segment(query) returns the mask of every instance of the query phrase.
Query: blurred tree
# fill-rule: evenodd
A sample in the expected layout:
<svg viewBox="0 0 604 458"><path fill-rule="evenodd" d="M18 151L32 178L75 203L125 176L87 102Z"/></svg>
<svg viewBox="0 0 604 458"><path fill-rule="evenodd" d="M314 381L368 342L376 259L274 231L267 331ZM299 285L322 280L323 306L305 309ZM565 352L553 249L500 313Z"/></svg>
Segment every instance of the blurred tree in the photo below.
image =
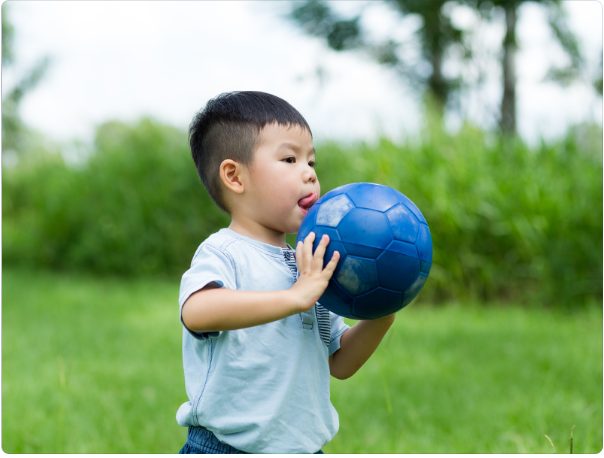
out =
<svg viewBox="0 0 604 458"><path fill-rule="evenodd" d="M48 57L43 57L28 71L22 76L11 90L6 95L2 97L2 151L12 150L19 153L21 149L21 144L27 130L19 115L19 107L23 97L37 85L44 75L49 65L49 61ZM4 72L6 68L14 64L15 57L14 52L14 28L9 19L9 9L6 2L2 6L2 71Z"/></svg>
<svg viewBox="0 0 604 458"><path fill-rule="evenodd" d="M13 52L13 48L14 28L8 19L7 14L7 8L3 8L2 17L2 65L8 65L12 62L14 57Z"/></svg>
<svg viewBox="0 0 604 458"><path fill-rule="evenodd" d="M600 51L600 55L599 68L597 76L595 78L592 83L594 88L599 95L602 96L603 94L603 87L604 83L603 74L603 51Z"/></svg>
<svg viewBox="0 0 604 458"><path fill-rule="evenodd" d="M465 0L464 3L471 5L478 10L483 18L492 21L496 10L503 10L505 17L505 33L502 45L503 56L501 60L503 92L500 113L500 127L505 134L516 134L516 90L517 80L515 64L518 45L516 34L519 7L523 4L530 1L540 5L547 10L548 24L558 42L569 59L569 63L563 67L551 67L546 76L547 80L555 81L564 86L579 78L584 70L584 61L581 55L577 39L570 30L562 6L562 0L550 0L546 1L530 0Z"/></svg>
<svg viewBox="0 0 604 458"><path fill-rule="evenodd" d="M441 112L456 92L464 83L460 76L448 76L443 73L443 63L449 51L455 47L463 51L459 54L464 61L472 57L471 44L467 42L468 32L452 24L450 11L458 5L468 6L479 12L481 18L491 21L498 17L500 10L504 11L506 32L502 44L503 55L501 60L503 92L500 111L500 126L503 132L513 135L516 131L516 78L515 61L517 48L516 29L519 5L527 1L534 1L547 9L549 26L563 49L570 58L570 62L566 67L550 69L547 78L566 85L581 74L583 64L576 38L569 30L564 13L561 0L553 0L545 2L530 0L461 0L457 1L391 0L383 2L402 17L413 15L421 18L422 26L416 31L414 39L420 44L422 61L430 66L430 71L426 72L420 63L413 63L403 50L410 44L390 39L377 43L370 41L368 32L360 26L361 13L350 19L344 18L323 0L308 0L301 2L293 2L288 17L304 29L308 34L326 39L328 46L336 51L360 50L370 55L379 63L393 68L408 81L415 84L420 83L434 94L439 103Z"/></svg>
<svg viewBox="0 0 604 458"><path fill-rule="evenodd" d="M336 51L353 50L362 50L379 63L393 68L399 75L414 86L428 86L438 102L438 108L442 111L447 103L452 92L459 88L460 79L446 76L443 72L444 57L448 49L455 45L463 47L463 31L453 25L449 16L443 13L443 7L448 1L400 0L384 2L400 16L415 15L421 17L422 25L415 33L414 42L419 43L421 58L419 62L408 54L404 48L408 48L410 43L401 42L390 38L381 42L372 41L360 25L361 14L349 19L343 18L322 0L309 0L302 2L294 2L292 8L287 17L303 28L308 34L326 39L328 46ZM426 61L431 68L426 70Z"/></svg>

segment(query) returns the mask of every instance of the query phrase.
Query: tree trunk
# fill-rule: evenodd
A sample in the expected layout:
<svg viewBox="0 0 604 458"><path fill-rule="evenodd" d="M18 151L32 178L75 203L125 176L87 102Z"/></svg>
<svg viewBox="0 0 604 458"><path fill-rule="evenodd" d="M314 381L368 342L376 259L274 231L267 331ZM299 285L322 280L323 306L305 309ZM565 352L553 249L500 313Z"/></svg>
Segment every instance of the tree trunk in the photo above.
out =
<svg viewBox="0 0 604 458"><path fill-rule="evenodd" d="M506 18L506 33L503 44L504 52L502 65L503 69L503 84L504 88L501 106L501 110L500 127L505 134L512 135L516 133L516 79L515 58L517 46L516 39L517 3L512 1L504 3L505 14Z"/></svg>
<svg viewBox="0 0 604 458"><path fill-rule="evenodd" d="M443 51L438 42L438 40L434 40L434 45L432 48L431 62L432 66L432 74L428 81L428 85L435 96L437 104L437 108L441 117L443 116L448 97L448 86L442 74L443 55Z"/></svg>
<svg viewBox="0 0 604 458"><path fill-rule="evenodd" d="M442 9L445 1L431 2L427 2L423 1L420 3L424 22L422 33L424 44L424 53L430 62L432 69L432 73L428 79L427 84L433 96L436 103L435 107L441 120L444 116L444 111L449 95L449 86L442 72L444 53L443 38L442 34L443 22Z"/></svg>

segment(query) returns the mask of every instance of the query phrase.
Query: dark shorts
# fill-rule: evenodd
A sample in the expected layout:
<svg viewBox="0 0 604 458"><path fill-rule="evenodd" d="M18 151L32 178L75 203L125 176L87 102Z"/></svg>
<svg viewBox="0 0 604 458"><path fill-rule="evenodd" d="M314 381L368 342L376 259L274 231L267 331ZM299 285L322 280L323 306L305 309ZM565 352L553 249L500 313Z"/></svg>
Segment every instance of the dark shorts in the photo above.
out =
<svg viewBox="0 0 604 458"><path fill-rule="evenodd" d="M216 436L210 431L200 426L189 426L186 443L179 452L179 454L244 454L248 453L239 450L227 444L220 442ZM318 450L317 454L323 454L322 450Z"/></svg>

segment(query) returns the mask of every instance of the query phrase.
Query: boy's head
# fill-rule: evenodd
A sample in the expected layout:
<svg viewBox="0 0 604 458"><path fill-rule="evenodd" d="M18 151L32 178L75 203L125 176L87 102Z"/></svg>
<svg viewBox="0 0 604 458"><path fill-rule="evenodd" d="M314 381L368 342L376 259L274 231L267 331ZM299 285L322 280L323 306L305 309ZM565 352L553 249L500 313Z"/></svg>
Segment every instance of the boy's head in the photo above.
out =
<svg viewBox="0 0 604 458"><path fill-rule="evenodd" d="M225 194L225 188L220 169L225 160L230 160L244 167L251 168L254 162L254 154L262 140L261 133L265 127L296 128L301 131L307 131L312 140L310 127L300 113L283 99L267 93L252 91L237 91L222 94L210 100L202 110L196 114L189 128L189 141L193 158L199 175L204 185L214 202L224 211L231 213Z"/></svg>

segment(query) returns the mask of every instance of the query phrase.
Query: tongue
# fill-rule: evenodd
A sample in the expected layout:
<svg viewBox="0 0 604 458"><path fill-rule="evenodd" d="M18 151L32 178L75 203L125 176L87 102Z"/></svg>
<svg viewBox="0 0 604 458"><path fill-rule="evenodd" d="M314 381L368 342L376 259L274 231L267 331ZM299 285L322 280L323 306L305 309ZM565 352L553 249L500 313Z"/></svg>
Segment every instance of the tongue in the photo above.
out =
<svg viewBox="0 0 604 458"><path fill-rule="evenodd" d="M301 207L307 207L312 203L315 198L316 194L314 193L313 193L308 196L303 198L298 201L298 205Z"/></svg>

